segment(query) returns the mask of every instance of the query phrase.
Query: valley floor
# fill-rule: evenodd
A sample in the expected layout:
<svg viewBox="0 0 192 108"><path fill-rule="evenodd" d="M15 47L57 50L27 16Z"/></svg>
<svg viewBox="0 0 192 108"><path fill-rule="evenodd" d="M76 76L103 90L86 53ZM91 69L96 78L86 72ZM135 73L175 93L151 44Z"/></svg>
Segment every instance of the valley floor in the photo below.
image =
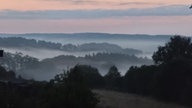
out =
<svg viewBox="0 0 192 108"><path fill-rule="evenodd" d="M133 94L123 93L113 91L101 90L93 90L98 96L100 100L100 102L97 106L97 108L188 108L186 107L185 107L170 103L166 103L160 102L156 100L150 98L139 96Z"/></svg>

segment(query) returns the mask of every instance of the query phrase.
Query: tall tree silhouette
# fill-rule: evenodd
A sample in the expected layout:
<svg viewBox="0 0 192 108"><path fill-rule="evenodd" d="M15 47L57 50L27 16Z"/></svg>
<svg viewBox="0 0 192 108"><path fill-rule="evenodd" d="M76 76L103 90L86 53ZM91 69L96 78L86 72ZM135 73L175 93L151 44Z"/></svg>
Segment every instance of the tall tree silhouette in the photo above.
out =
<svg viewBox="0 0 192 108"><path fill-rule="evenodd" d="M152 57L155 63L158 64L166 63L168 61L173 60L179 58L192 58L192 46L191 39L186 37L176 36L175 36L170 39L170 42L166 43L165 46L161 46L159 47L157 52L154 53Z"/></svg>
<svg viewBox="0 0 192 108"><path fill-rule="evenodd" d="M160 69L155 73L154 82L153 80L154 87L153 85L154 91L154 95L160 99L162 99L168 101L173 101L178 103L187 104L191 106L192 94L191 92L192 88L192 61L192 44L190 38L178 36L177 36L170 38L170 42L166 43L165 46L163 46L159 47L157 52L155 52L153 56L153 60L157 63Z"/></svg>
<svg viewBox="0 0 192 108"><path fill-rule="evenodd" d="M112 66L109 70L109 72L104 76L106 84L106 87L110 89L116 89L120 88L121 81L121 77L120 73L117 68L116 66Z"/></svg>

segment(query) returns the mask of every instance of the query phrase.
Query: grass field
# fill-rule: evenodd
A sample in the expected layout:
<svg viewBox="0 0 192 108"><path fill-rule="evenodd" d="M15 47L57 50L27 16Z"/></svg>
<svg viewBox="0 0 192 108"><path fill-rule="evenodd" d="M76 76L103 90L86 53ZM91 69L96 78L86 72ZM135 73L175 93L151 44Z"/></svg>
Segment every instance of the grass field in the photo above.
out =
<svg viewBox="0 0 192 108"><path fill-rule="evenodd" d="M100 99L100 103L97 106L97 108L188 108L186 107L185 107L171 103L166 103L160 102L156 100L150 98L139 96L133 94L123 93L113 91L101 90L93 90L93 92L95 92L99 98Z"/></svg>

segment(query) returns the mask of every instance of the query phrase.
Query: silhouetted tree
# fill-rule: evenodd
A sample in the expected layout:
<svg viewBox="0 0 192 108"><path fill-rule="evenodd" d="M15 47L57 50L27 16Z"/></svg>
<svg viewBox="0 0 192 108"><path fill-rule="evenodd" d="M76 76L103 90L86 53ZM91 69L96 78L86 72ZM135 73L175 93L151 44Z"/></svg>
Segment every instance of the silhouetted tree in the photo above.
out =
<svg viewBox="0 0 192 108"><path fill-rule="evenodd" d="M192 93L190 92L192 89L192 44L190 38L178 36L176 36L171 38L170 42L166 43L166 45L162 47L159 47L157 52L154 53L153 58L155 62L156 63L161 65L158 65L159 69L155 74L155 76L153 82L153 95L159 99L160 99L168 101L173 101L179 103L190 105L192 105L190 101L191 99L192 101Z"/></svg>
<svg viewBox="0 0 192 108"><path fill-rule="evenodd" d="M121 77L120 73L117 68L116 66L112 66L109 70L109 72L104 76L106 87L109 89L115 89L116 90L120 88L121 86Z"/></svg>
<svg viewBox="0 0 192 108"><path fill-rule="evenodd" d="M95 68L87 65L77 65L72 69L70 70L73 71L77 71L77 73L81 75L82 78L80 79L83 79L85 84L88 84L86 85L92 88L99 88L103 86L104 82L104 80L100 73L99 74L98 69Z"/></svg>
<svg viewBox="0 0 192 108"><path fill-rule="evenodd" d="M172 37L171 36L170 42L166 43L165 46L161 46L159 47L157 52L154 53L152 57L155 63L157 64L166 63L168 61L173 60L179 58L192 58L192 46L191 39L186 37L176 36Z"/></svg>
<svg viewBox="0 0 192 108"><path fill-rule="evenodd" d="M192 86L192 62L191 60L181 59L178 59L167 62L166 64L162 65L160 70L156 74L153 81L154 81L154 95L160 99L166 100L169 101L175 101L179 103L183 103L187 104L191 103L190 100L192 100L192 92L191 94Z"/></svg>
<svg viewBox="0 0 192 108"><path fill-rule="evenodd" d="M151 94L151 90L152 84L151 86L154 77L154 73L158 71L158 66L153 65L149 66L146 66L144 65L140 67L133 66L131 67L130 68L127 72L124 77L123 84L123 89L126 91L133 93L141 94L142 95L147 95Z"/></svg>
<svg viewBox="0 0 192 108"><path fill-rule="evenodd" d="M89 75L89 73L86 73L93 69L93 70L96 69L89 66L82 65L78 65L68 71L63 73L56 76L53 84L53 81L50 82L52 86L49 88L47 93L45 96L46 101L49 103L49 107L47 108L94 108L98 101L94 93L92 93L86 81L91 81L90 79L86 79L85 75Z"/></svg>

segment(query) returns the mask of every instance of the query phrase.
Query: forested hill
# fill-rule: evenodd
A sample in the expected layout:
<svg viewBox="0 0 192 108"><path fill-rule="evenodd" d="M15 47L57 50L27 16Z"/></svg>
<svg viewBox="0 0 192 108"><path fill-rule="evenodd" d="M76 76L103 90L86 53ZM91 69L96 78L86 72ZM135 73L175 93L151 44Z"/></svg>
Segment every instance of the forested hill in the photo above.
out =
<svg viewBox="0 0 192 108"><path fill-rule="evenodd" d="M98 51L102 52L117 53L130 54L128 55L138 54L142 53L142 51L130 48L123 48L119 46L114 44L104 43L87 43L79 45L68 44L62 43L58 43L46 41L42 40L28 39L21 37L0 37L0 47L23 48L21 47L28 48L26 47L37 48L52 49L56 50L72 52L90 51Z"/></svg>

